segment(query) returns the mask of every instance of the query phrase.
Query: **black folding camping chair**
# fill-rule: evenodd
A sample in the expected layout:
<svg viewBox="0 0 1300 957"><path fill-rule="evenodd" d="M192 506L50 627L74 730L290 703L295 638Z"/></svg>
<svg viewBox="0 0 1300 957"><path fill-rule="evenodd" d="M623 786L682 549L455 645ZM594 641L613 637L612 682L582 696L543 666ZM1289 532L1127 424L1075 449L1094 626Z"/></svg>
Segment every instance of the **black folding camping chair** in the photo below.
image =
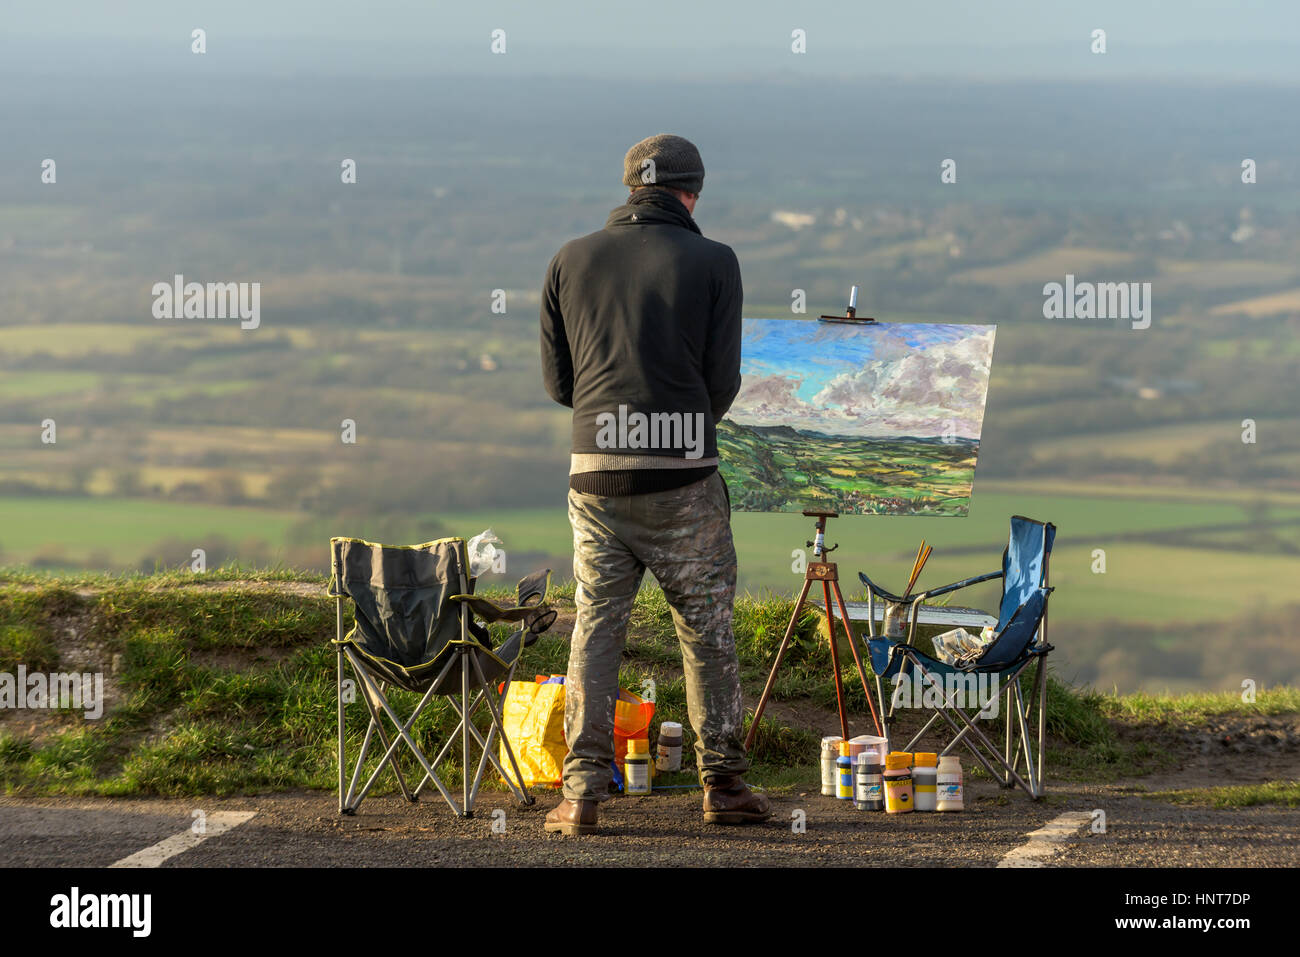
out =
<svg viewBox="0 0 1300 957"><path fill-rule="evenodd" d="M337 598L337 690L339 811L353 815L387 765L394 772L403 796L414 803L430 781L458 816L469 818L489 761L523 805L534 803L522 782L513 749L501 729L501 698L492 683L511 680L523 650L553 623L557 614L544 604L550 573L547 569L519 581L515 606L504 607L473 594L475 579L470 576L465 539L448 538L412 546L388 546L352 538L331 538L331 577L328 594ZM430 761L411 733L417 719L435 696L446 696L460 722L435 757ZM349 782L346 755L345 661L350 666L369 714L369 722ZM458 804L437 771L460 738L463 786ZM391 686L422 695L409 716L400 718L385 694ZM425 773L417 786L411 789L397 759L403 743ZM519 629L494 650L487 624L500 621L518 623ZM386 749L362 787L357 788L374 737ZM492 746L499 733L515 775L506 774ZM356 625L344 635L344 598L352 600ZM491 714L486 734L473 720L482 705ZM471 767L471 739L481 750L476 769ZM382 720L386 716L396 733L391 739Z"/></svg>

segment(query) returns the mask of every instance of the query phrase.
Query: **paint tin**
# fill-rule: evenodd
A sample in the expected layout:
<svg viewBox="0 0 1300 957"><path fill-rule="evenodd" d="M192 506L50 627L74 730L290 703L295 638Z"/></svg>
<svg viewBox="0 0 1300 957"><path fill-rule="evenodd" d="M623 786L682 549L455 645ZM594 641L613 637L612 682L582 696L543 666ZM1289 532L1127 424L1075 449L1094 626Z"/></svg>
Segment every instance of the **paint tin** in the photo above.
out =
<svg viewBox="0 0 1300 957"><path fill-rule="evenodd" d="M914 794L914 809L919 812L936 810L937 794L937 771L938 757L937 753L917 752L914 756L914 763L912 771Z"/></svg>
<svg viewBox="0 0 1300 957"><path fill-rule="evenodd" d="M660 730L657 746L656 769L660 772L675 772L680 771L681 765L683 734L682 724L675 722L663 722L660 726Z"/></svg>
<svg viewBox="0 0 1300 957"><path fill-rule="evenodd" d="M883 763L883 757L888 751L888 738L871 735L860 735L849 739L853 747L852 754L855 758L860 754L874 748L880 757L879 763Z"/></svg>
<svg viewBox="0 0 1300 957"><path fill-rule="evenodd" d="M904 752L891 752L886 758L884 776L885 808L888 813L910 813L913 809L913 787L910 767L912 754Z"/></svg>
<svg viewBox="0 0 1300 957"><path fill-rule="evenodd" d="M839 747L840 753L837 759L837 779L836 798L844 800L854 800L854 785L851 749L851 742L841 740Z"/></svg>
<svg viewBox="0 0 1300 957"><path fill-rule="evenodd" d="M906 632L908 609L908 605L900 603L886 602L882 623L884 637L893 640L900 640L904 638Z"/></svg>
<svg viewBox="0 0 1300 957"><path fill-rule="evenodd" d="M945 755L940 760L937 771L937 798L936 809L941 812L954 812L964 810L963 777L959 758L954 755Z"/></svg>
<svg viewBox="0 0 1300 957"><path fill-rule="evenodd" d="M625 783L625 795L647 795L651 793L650 772L650 757L648 751L648 740L644 738L634 738L628 740L628 750L624 761Z"/></svg>
<svg viewBox="0 0 1300 957"><path fill-rule="evenodd" d="M839 754L839 744L843 739L838 736L827 736L822 738L821 751L821 791L823 795L836 797L838 778L837 761Z"/></svg>
<svg viewBox="0 0 1300 957"><path fill-rule="evenodd" d="M884 810L883 769L875 752L869 749L858 756L854 767L855 779L854 806L859 810L878 811Z"/></svg>

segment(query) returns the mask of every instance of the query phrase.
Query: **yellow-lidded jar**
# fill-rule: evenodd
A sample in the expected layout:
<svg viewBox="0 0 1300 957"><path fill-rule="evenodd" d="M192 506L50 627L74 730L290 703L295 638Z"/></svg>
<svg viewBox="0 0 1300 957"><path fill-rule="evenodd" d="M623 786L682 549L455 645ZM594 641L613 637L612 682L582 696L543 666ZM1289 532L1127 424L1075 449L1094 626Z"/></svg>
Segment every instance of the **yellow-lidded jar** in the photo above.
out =
<svg viewBox="0 0 1300 957"><path fill-rule="evenodd" d="M913 785L910 767L912 760L912 754L905 752L891 752L885 759L884 785L885 797L885 810L889 813L908 813L914 809Z"/></svg>

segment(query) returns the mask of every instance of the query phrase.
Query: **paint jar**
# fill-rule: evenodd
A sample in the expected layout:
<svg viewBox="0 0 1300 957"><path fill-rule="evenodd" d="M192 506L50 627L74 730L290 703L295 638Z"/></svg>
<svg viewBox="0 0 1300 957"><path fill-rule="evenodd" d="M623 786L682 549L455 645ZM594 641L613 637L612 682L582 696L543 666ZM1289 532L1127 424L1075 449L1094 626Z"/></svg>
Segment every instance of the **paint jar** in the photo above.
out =
<svg viewBox="0 0 1300 957"><path fill-rule="evenodd" d="M647 795L651 793L650 774L650 758L647 738L633 738L628 740L628 750L624 761L625 793L629 795Z"/></svg>
<svg viewBox="0 0 1300 957"><path fill-rule="evenodd" d="M902 640L906 634L909 605L904 603L886 602L882 622L883 637L895 641Z"/></svg>
<svg viewBox="0 0 1300 957"><path fill-rule="evenodd" d="M681 765L683 734L682 724L675 722L663 722L660 726L660 730L657 745L656 769L660 772L675 772L680 771Z"/></svg>
<svg viewBox="0 0 1300 957"><path fill-rule="evenodd" d="M937 798L936 809L941 812L948 811L964 811L963 780L960 759L954 755L945 755L940 759L937 770Z"/></svg>
<svg viewBox="0 0 1300 957"><path fill-rule="evenodd" d="M937 794L937 774L938 754L929 752L916 752L914 756L914 762L912 772L914 795L914 809L919 812L936 810Z"/></svg>
<svg viewBox="0 0 1300 957"><path fill-rule="evenodd" d="M855 781L854 805L858 810L879 811L884 810L883 775L883 768L874 749L869 749L858 755L854 766Z"/></svg>
<svg viewBox="0 0 1300 957"><path fill-rule="evenodd" d="M862 753L871 748L876 748L879 755L888 754L888 743L887 738L871 735L860 735L850 739L853 746L852 755L856 758L858 754Z"/></svg>
<svg viewBox="0 0 1300 957"><path fill-rule="evenodd" d="M892 752L886 756L883 778L885 797L885 808L888 813L907 813L913 811L913 787L910 767L912 754L904 752Z"/></svg>
<svg viewBox="0 0 1300 957"><path fill-rule="evenodd" d="M851 742L841 740L839 745L840 753L836 761L837 777L836 798L846 800L852 800L854 796L854 787L851 748Z"/></svg>
<svg viewBox="0 0 1300 957"><path fill-rule="evenodd" d="M822 738L821 753L822 794L834 797L837 792L838 775L837 764L840 743L843 739L838 736L827 736Z"/></svg>

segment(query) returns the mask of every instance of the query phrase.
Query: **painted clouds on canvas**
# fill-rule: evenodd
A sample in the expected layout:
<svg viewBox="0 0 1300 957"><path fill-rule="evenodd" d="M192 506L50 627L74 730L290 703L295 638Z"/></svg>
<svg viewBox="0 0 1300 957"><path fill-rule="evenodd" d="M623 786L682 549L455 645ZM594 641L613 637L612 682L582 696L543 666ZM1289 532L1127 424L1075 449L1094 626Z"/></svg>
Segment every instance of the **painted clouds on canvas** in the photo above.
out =
<svg viewBox="0 0 1300 957"><path fill-rule="evenodd" d="M996 327L992 325L898 323L850 324L799 320L745 319L742 349L742 389L718 429L721 468L731 491L733 509L749 511L827 510L847 514L965 515L968 511L986 399Z"/></svg>

